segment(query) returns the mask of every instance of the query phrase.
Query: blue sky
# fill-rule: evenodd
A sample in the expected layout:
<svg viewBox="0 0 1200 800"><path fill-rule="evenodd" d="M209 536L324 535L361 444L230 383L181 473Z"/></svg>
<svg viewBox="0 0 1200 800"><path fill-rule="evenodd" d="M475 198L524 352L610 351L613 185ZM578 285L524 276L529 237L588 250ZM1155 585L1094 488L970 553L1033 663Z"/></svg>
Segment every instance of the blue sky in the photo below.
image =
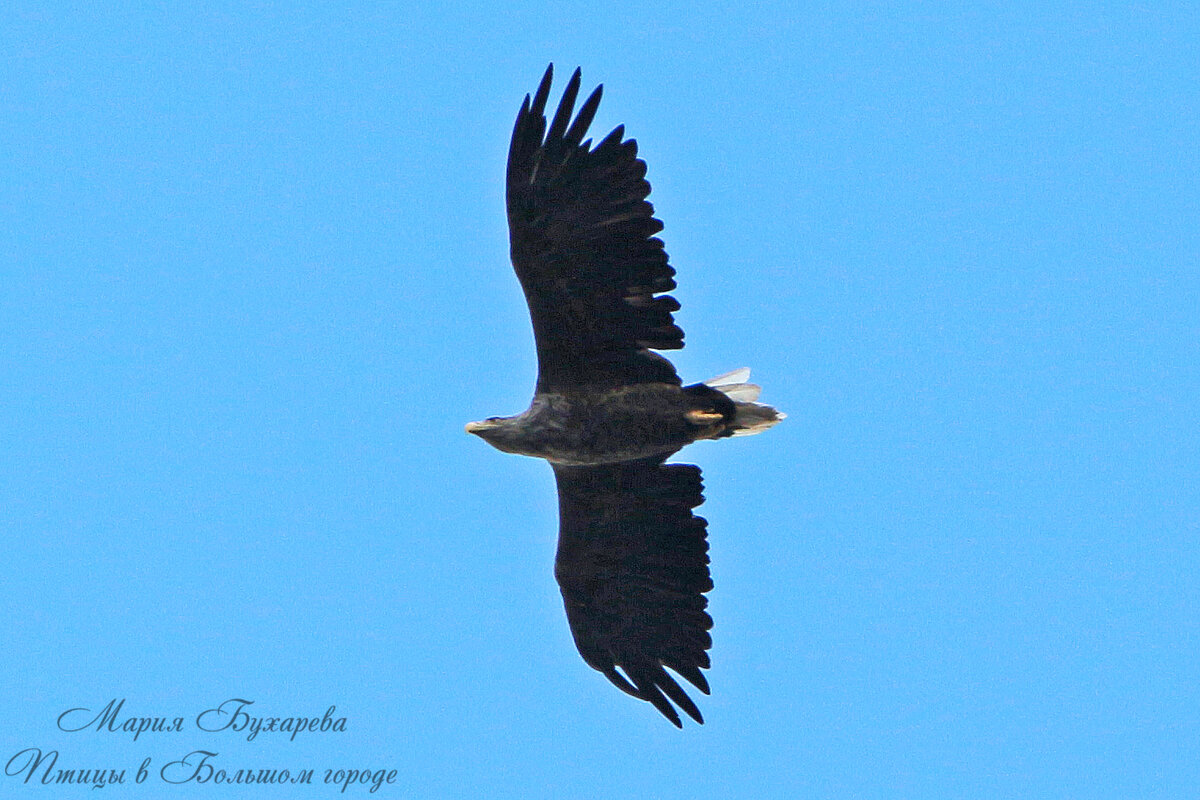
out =
<svg viewBox="0 0 1200 800"><path fill-rule="evenodd" d="M3 762L30 747L59 751L58 768L127 770L120 796L330 796L325 769L398 770L379 797L1193 797L1200 782L1200 312L1200 16L1192 4L698 3L606 8L593 3L464 5L357 3L284 10L270 4L7 4L0 25L0 487ZM584 665L573 648L552 574L557 505L546 465L501 454L462 432L463 422L526 407L536 371L529 321L508 259L501 179L512 118L551 60L563 79L581 65L585 88L606 84L595 133L623 123L639 142L679 284L688 347L673 357L686 381L701 380L747 363L789 420L761 437L691 447L679 457L704 467L714 580L713 696L699 699L708 724L677 730ZM216 752L222 769L314 769L314 787L286 789L161 784L156 770L196 749ZM264 717L344 715L346 731L256 737L198 730L195 717L235 697ZM59 730L59 713L125 698L122 717L184 717L183 731L142 734ZM5 796L50 792L2 775ZM146 757L152 778L132 783Z"/></svg>

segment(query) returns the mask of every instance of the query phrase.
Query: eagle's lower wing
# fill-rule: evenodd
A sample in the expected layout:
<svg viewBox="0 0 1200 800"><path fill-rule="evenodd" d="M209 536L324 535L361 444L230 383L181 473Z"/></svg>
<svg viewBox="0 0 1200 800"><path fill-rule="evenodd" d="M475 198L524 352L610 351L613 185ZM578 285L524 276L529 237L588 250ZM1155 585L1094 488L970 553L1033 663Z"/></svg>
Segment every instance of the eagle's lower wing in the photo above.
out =
<svg viewBox="0 0 1200 800"><path fill-rule="evenodd" d="M659 458L590 467L555 466L560 508L560 535L555 569L573 637L584 660L629 694L649 702L677 726L682 726L671 700L697 722L703 721L699 710L664 667L670 668L706 694L710 691L701 669L709 667L711 617L707 614L705 593L711 589L705 520L690 511L703 502L700 468L692 465L662 464Z"/></svg>
<svg viewBox="0 0 1200 800"><path fill-rule="evenodd" d="M634 140L622 141L624 126L619 126L593 148L584 138L600 101L602 87L597 88L571 120L580 84L580 71L574 72L548 130L545 110L552 74L549 67L532 101L527 94L514 126L507 166L507 203L512 260L530 309L539 359L538 392L585 387L610 387L646 382L680 383L672 364L648 349L677 349L683 347L683 333L671 316L680 307L672 297L658 294L676 287L662 241L653 236L663 228L646 198L651 190Z"/></svg>

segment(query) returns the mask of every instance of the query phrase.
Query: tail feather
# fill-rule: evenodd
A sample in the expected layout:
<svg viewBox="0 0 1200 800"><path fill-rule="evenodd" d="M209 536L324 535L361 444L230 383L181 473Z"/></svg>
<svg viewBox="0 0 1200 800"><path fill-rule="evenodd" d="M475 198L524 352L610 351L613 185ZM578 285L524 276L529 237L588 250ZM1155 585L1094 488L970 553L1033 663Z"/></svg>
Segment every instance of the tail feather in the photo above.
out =
<svg viewBox="0 0 1200 800"><path fill-rule="evenodd" d="M761 433L786 418L785 414L766 404L735 402L737 411L731 436L746 436Z"/></svg>
<svg viewBox="0 0 1200 800"><path fill-rule="evenodd" d="M715 388L719 388L723 386L732 385L746 382L750 378L751 371L749 367L742 367L705 381L705 385Z"/></svg>
<svg viewBox="0 0 1200 800"><path fill-rule="evenodd" d="M746 382L750 375L750 368L744 367L705 381L705 385L720 391L733 400L738 401L752 402L757 399L761 392L760 386Z"/></svg>
<svg viewBox="0 0 1200 800"><path fill-rule="evenodd" d="M759 433L773 426L787 416L768 405L755 402L761 393L761 387L747 382L750 376L750 368L744 367L705 381L706 385L721 392L734 401L736 413L730 433L734 436L745 436Z"/></svg>

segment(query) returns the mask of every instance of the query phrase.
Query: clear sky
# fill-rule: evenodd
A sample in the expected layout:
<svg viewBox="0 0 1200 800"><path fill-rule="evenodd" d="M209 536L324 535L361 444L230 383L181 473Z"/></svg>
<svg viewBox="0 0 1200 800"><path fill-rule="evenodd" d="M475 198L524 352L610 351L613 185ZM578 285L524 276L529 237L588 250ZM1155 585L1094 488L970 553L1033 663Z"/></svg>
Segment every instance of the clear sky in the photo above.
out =
<svg viewBox="0 0 1200 800"><path fill-rule="evenodd" d="M1 761L11 773L31 747L59 751L58 769L127 770L105 797L336 796L325 770L397 770L378 797L1192 798L1200 788L1200 19L1194 3L599 3L393 4L126 3L111 5L13 2L0 11L0 615ZM594 132L623 123L640 144L673 265L689 347L672 357L690 382L746 365L789 420L762 436L691 447L679 457L704 467L714 580L712 697L698 697L708 723L679 731L582 664L571 642L552 572L557 505L547 465L499 453L462 431L465 421L524 409L536 372L528 316L507 259L502 163L516 110L552 60L563 79L581 65L585 88L607 87ZM160 768L200 749L221 769L314 769L312 787L163 785ZM198 716L234 697L260 718L344 716L344 731L238 733L202 730ZM182 717L182 729L133 734L65 727L124 697L119 718ZM0 795L46 797L36 778L0 774Z"/></svg>

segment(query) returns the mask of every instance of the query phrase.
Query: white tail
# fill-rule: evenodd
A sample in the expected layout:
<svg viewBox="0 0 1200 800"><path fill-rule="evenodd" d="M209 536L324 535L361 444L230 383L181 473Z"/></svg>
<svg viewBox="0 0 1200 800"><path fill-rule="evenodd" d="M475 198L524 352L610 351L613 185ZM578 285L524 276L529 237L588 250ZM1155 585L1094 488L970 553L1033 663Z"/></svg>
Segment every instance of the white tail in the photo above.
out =
<svg viewBox="0 0 1200 800"><path fill-rule="evenodd" d="M708 386L721 392L734 401L737 413L734 423L732 436L743 436L757 434L773 426L787 416L768 405L755 402L761 393L761 387L747 382L750 376L750 368L743 367L704 382Z"/></svg>

